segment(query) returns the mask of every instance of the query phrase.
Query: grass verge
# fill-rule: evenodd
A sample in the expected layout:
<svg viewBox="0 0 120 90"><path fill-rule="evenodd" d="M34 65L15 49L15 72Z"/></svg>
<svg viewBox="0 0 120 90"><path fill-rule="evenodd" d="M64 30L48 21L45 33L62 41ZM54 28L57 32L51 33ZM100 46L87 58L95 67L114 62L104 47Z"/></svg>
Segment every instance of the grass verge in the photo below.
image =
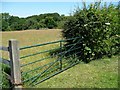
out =
<svg viewBox="0 0 120 90"><path fill-rule="evenodd" d="M82 63L77 65L66 71L65 71L62 73L40 84L36 85L36 88L118 88L118 56L114 56L111 58L106 58L100 59L93 61L92 61L88 64L86 64Z"/></svg>

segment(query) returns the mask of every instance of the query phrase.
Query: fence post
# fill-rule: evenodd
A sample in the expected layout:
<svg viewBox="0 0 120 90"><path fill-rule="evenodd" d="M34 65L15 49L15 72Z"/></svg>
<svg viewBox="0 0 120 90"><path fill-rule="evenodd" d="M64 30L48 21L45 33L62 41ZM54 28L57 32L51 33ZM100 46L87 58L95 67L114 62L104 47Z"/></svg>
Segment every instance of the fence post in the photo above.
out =
<svg viewBox="0 0 120 90"><path fill-rule="evenodd" d="M17 88L22 88L22 86L21 82L22 84L21 79L21 73L20 68L19 55L19 50L18 41L14 39L10 39L12 40L9 40L9 49L10 61L11 73L12 81L13 79L12 84L14 85L14 89Z"/></svg>
<svg viewBox="0 0 120 90"><path fill-rule="evenodd" d="M62 55L60 55L60 70L62 70ZM62 41L60 41L60 53L62 53Z"/></svg>

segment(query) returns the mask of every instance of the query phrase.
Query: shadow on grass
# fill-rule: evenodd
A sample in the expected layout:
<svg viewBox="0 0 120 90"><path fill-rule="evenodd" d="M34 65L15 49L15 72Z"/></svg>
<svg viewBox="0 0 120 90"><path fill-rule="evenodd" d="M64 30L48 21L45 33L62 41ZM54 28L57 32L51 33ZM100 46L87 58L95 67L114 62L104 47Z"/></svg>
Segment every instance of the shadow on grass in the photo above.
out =
<svg viewBox="0 0 120 90"><path fill-rule="evenodd" d="M83 61L84 63L88 63L93 60L98 60L99 58L99 60L104 56L108 56L106 57L110 58L114 55L118 55L120 52L119 48L120 49L119 47L117 50L113 51L113 50L109 52L98 52L97 54L97 51L93 57L91 51L89 54L89 50L87 51L88 50L84 51L83 47L80 47L80 45L76 45L73 49L74 50L70 50L71 46L69 47L65 47L69 45L67 44L65 44L64 47L61 48L63 49L59 48L48 53L53 57L57 56L58 58L62 58L67 59L72 58L72 60L77 59L80 61ZM76 49L77 48L79 49Z"/></svg>

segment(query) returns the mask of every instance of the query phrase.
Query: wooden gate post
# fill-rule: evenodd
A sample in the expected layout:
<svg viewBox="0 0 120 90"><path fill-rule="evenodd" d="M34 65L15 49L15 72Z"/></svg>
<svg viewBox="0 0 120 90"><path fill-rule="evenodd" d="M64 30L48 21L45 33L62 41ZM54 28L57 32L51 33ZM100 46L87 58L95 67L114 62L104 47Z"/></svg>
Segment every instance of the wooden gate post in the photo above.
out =
<svg viewBox="0 0 120 90"><path fill-rule="evenodd" d="M12 40L9 40L9 49L10 61L11 73L12 81L13 79L12 83L14 86L14 88L22 88L21 76L20 65L19 59L20 61L19 56L19 50L18 41L14 39L10 39Z"/></svg>

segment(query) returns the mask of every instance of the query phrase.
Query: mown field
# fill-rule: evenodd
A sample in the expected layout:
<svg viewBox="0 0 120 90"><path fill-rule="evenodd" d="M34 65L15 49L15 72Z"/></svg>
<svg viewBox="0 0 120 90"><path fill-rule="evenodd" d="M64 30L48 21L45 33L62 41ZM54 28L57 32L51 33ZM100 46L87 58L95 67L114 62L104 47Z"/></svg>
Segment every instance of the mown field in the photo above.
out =
<svg viewBox="0 0 120 90"><path fill-rule="evenodd" d="M19 41L20 47L31 45L36 44L48 42L58 40L60 40L62 35L61 35L60 31L62 30L60 29L51 29L53 30L47 29L49 30L30 30L20 31L6 32L2 32L2 45L7 46L8 44L8 40L11 39L17 39ZM0 33L1 35L1 31Z"/></svg>
<svg viewBox="0 0 120 90"><path fill-rule="evenodd" d="M118 86L118 56L114 56L111 58L105 58L90 62L89 64L80 63L80 64L75 66L68 70L42 83L35 86L37 88L117 88ZM53 41L60 40L62 39L61 30L29 30L25 31L21 31L7 32L3 32L2 35L2 44L5 46L9 45L8 44L8 40L11 39L17 39L19 42L19 46L22 47L37 44ZM29 54L33 54L33 53L41 51L59 47L59 44L54 44L52 45L46 45L48 46L34 48L21 51L20 52L20 57ZM42 62L38 62L34 64L21 68L22 73L23 72L29 70L31 70L36 67L50 62L55 60L55 58L51 58ZM35 56L22 59L21 60L21 64L25 64L33 61L41 59L39 58L44 58L50 55L47 53L44 54L38 55ZM4 52L2 52L4 58L9 59L7 56L8 56L8 53ZM34 76L32 75L35 74L39 72L40 71L36 71L31 73L30 76ZM25 87L30 87L26 85L25 85Z"/></svg>
<svg viewBox="0 0 120 90"><path fill-rule="evenodd" d="M105 58L93 61L88 64L81 63L60 74L40 84L35 87L40 88L118 88L118 56L114 56L111 58Z"/></svg>

